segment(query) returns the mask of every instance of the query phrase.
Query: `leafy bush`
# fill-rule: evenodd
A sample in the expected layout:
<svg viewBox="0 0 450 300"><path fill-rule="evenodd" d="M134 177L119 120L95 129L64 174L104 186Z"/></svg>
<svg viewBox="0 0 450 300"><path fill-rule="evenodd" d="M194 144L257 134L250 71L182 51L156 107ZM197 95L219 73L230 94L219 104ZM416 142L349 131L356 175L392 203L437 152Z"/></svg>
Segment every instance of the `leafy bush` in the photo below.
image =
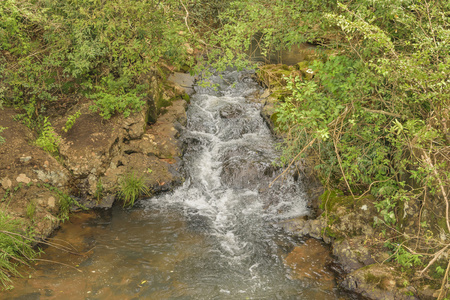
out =
<svg viewBox="0 0 450 300"><path fill-rule="evenodd" d="M122 113L126 118L134 111L140 111L146 103L140 99L145 95L142 91L147 87L144 85L139 85L130 91L131 79L127 77L123 77L116 80L111 75L102 79L103 86L97 86L98 91L89 97L96 100L94 100L94 104L89 108L93 111L99 111L99 114L105 119L109 119L116 113Z"/></svg>
<svg viewBox="0 0 450 300"><path fill-rule="evenodd" d="M39 136L35 143L45 151L52 154L57 154L59 150L60 138L55 131L47 117L44 120Z"/></svg>
<svg viewBox="0 0 450 300"><path fill-rule="evenodd" d="M106 118L115 111L128 112L142 107L137 100L138 95L132 91L145 75L154 70L157 63L164 60L179 67L194 62L183 45L189 42L193 43L191 34L186 34L185 12L178 1L170 0L159 3L152 1L137 1L126 0L119 3L112 1L101 2L95 1L43 0L32 1L20 0L0 1L0 97L8 105L15 105L25 110L25 119L33 120L45 112L48 107L61 99L67 99L64 94L81 93L87 95L97 93L97 106ZM119 82L123 77L130 81L130 90L119 93L110 92L102 79L111 75ZM111 107L116 100L122 103L116 107Z"/></svg>
<svg viewBox="0 0 450 300"><path fill-rule="evenodd" d="M133 206L136 199L141 195L149 195L150 191L145 182L144 176L139 177L132 172L129 172L119 179L119 188L118 195L124 202L124 206Z"/></svg>
<svg viewBox="0 0 450 300"><path fill-rule="evenodd" d="M63 131L67 133L74 125L77 119L81 116L81 112L79 111L78 111L74 114L69 116L66 122L64 128L63 126Z"/></svg>

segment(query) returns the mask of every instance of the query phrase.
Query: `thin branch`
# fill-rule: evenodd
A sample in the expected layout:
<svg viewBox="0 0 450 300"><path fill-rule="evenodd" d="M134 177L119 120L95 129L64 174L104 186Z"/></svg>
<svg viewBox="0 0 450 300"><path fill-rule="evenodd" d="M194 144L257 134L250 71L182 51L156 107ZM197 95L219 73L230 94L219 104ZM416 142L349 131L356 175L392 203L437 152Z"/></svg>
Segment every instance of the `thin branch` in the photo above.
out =
<svg viewBox="0 0 450 300"><path fill-rule="evenodd" d="M439 175L430 158L424 150L423 149L424 159L425 161L431 168L439 184L441 191L442 194L444 198L446 206L446 223L448 231L450 232L449 210L449 200L447 196L447 194L445 190L444 185Z"/></svg>
<svg viewBox="0 0 450 300"><path fill-rule="evenodd" d="M277 181L278 179L279 178L287 172L290 167L302 153L306 150L314 143L317 138L315 138L309 142L308 145L307 145L297 154L295 158L293 158L289 164L282 173L275 178L269 185L269 189L273 184L273 183Z"/></svg>
<svg viewBox="0 0 450 300"><path fill-rule="evenodd" d="M77 268L67 264L55 261L43 259L35 259L36 261L40 261L45 262L58 264L74 269L81 273L83 272L83 271Z"/></svg>
<svg viewBox="0 0 450 300"><path fill-rule="evenodd" d="M403 118L403 116L402 115L393 113L380 110L375 110L367 108L362 107L362 109L368 112L382 114L398 118Z"/></svg>
<svg viewBox="0 0 450 300"><path fill-rule="evenodd" d="M441 255L448 247L449 249L450 243L443 248L437 252L435 253L433 258L428 264L419 274L421 277L425 271L426 273L426 271L436 260L440 258Z"/></svg>
<svg viewBox="0 0 450 300"><path fill-rule="evenodd" d="M189 24L188 23L189 12L186 7L182 1L183 0L180 0L180 2L186 12L186 16L184 17L185 23L187 28L191 34L192 35L194 35L190 28Z"/></svg>
<svg viewBox="0 0 450 300"><path fill-rule="evenodd" d="M442 282L440 292L438 298L438 300L441 300L445 295L443 294L444 290L449 291L445 289L446 283L446 282L448 279L449 272L450 268L450 259L444 276Z"/></svg>

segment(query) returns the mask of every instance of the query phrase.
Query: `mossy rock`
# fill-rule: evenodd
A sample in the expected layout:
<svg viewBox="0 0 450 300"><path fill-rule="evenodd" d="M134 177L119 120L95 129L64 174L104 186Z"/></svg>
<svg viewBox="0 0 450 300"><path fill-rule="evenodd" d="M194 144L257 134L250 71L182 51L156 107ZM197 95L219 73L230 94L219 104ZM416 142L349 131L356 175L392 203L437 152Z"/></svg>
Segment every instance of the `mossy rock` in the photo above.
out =
<svg viewBox="0 0 450 300"><path fill-rule="evenodd" d="M354 196L344 196L342 191L338 190L326 190L319 198L321 202L320 206L320 209L325 210L331 213L336 206L336 205L343 206L349 208L353 208L355 201L353 197Z"/></svg>

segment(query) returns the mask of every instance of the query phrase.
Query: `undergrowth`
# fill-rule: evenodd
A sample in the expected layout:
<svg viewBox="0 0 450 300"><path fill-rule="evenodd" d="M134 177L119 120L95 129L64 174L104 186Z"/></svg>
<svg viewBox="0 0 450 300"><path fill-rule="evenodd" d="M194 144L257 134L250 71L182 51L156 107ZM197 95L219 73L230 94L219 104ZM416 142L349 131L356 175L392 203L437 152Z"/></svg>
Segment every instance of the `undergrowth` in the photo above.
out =
<svg viewBox="0 0 450 300"><path fill-rule="evenodd" d="M26 227L24 223L18 220L14 219L7 215L4 211L0 211L0 283L3 289L13 289L11 277L14 276L20 276L17 267L21 264L29 265L30 262L36 257L40 250L33 250L32 243L33 239L30 237L30 233L26 231Z"/></svg>

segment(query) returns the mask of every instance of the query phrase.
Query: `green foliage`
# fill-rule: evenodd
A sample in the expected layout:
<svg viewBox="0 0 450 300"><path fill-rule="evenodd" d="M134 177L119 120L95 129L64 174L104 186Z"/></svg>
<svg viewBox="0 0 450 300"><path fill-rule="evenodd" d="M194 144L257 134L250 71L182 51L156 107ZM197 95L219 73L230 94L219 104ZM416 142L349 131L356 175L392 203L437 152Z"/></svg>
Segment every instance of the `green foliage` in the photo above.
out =
<svg viewBox="0 0 450 300"><path fill-rule="evenodd" d="M102 79L103 85L97 87L97 92L90 96L94 100L94 104L89 108L93 111L99 111L99 114L105 119L110 119L116 112L123 113L125 117L128 117L132 111L140 111L146 103L140 99L146 94L142 93L146 86L139 85L135 88L129 91L131 84L131 79L127 77L123 77L116 80L111 76L109 76Z"/></svg>
<svg viewBox="0 0 450 300"><path fill-rule="evenodd" d="M150 195L150 191L146 184L145 180L143 175L139 177L132 172L129 172L119 179L119 186L118 195L124 202L124 206L133 206L135 201L142 194L146 195Z"/></svg>
<svg viewBox="0 0 450 300"><path fill-rule="evenodd" d="M94 196L97 200L97 203L99 203L103 196L104 187L103 186L101 178L99 178L96 185L96 190Z"/></svg>
<svg viewBox="0 0 450 300"><path fill-rule="evenodd" d="M58 198L59 208L59 219L64 222L65 221L69 219L70 209L74 206L78 207L84 210L85 210L89 209L87 208L81 204L75 199L63 191L62 191L56 187L54 187L48 184L44 184L42 185L50 191L54 192Z"/></svg>
<svg viewBox="0 0 450 300"><path fill-rule="evenodd" d="M38 254L32 247L32 238L30 238L28 233L24 231L25 226L22 222L7 215L4 211L0 211L0 282L3 289L12 289L11 280L10 276L21 276L17 270L17 266L20 264L28 264L28 261L33 259Z"/></svg>
<svg viewBox="0 0 450 300"><path fill-rule="evenodd" d="M81 112L79 111L78 111L74 114L69 116L66 122L64 128L63 126L63 131L67 133L74 125L77 119L81 116Z"/></svg>
<svg viewBox="0 0 450 300"><path fill-rule="evenodd" d="M385 246L393 250L394 251L393 256L396 262L406 269L406 270L410 269L414 266L419 266L423 265L421 258L423 256L419 254L413 254L404 248L404 246L400 244L400 245L393 244L389 242L385 242Z"/></svg>
<svg viewBox="0 0 450 300"><path fill-rule="evenodd" d="M41 147L43 150L51 154L57 154L59 150L60 138L56 132L55 131L47 117L45 117L44 121L40 130L39 136L35 142L37 146Z"/></svg>
<svg viewBox="0 0 450 300"><path fill-rule="evenodd" d="M6 142L5 138L0 135L0 145ZM0 126L0 133L1 133L8 128L6 127L4 127Z"/></svg>
<svg viewBox="0 0 450 300"><path fill-rule="evenodd" d="M26 213L27 217L31 220L33 220L36 210L36 203L34 201L30 201L27 205Z"/></svg>
<svg viewBox="0 0 450 300"><path fill-rule="evenodd" d="M132 91L146 74L155 69L156 64L164 60L176 66L192 65L193 59L187 52L189 41L193 46L192 34L186 34L185 12L179 1L169 0L163 2L149 1L105 1L39 0L35 1L17 0L0 1L0 99L9 105L16 105L24 110L24 117L30 121L45 113L48 107L59 101L64 101L66 94L79 93L87 94L96 93L97 107L107 118L113 111L127 111L141 108L137 98L143 96ZM112 77L117 81L127 78L130 82L130 90L119 93L110 93L108 83L103 81L105 77ZM126 104L109 109L114 99Z"/></svg>

